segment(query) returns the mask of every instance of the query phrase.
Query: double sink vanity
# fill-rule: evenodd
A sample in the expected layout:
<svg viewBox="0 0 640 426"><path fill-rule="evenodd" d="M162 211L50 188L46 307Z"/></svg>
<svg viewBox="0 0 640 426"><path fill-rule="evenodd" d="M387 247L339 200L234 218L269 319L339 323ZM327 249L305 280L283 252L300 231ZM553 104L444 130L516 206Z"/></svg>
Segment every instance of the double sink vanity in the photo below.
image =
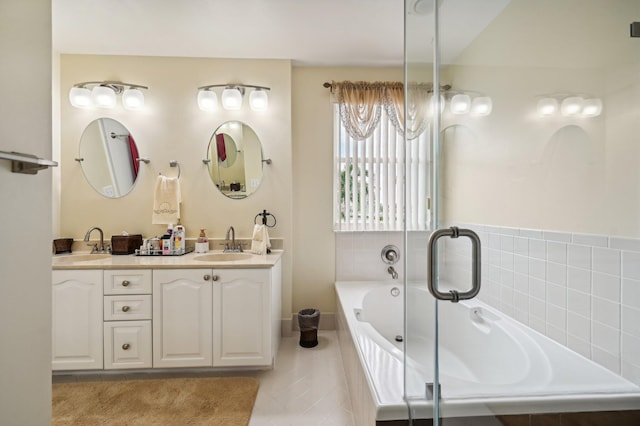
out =
<svg viewBox="0 0 640 426"><path fill-rule="evenodd" d="M281 250L275 250L269 255L238 253L210 252L205 254L191 253L181 256L149 256L93 254L54 255L52 262L53 333L52 366L54 371L85 370L112 370L199 367L271 367L278 348L281 331Z"/></svg>

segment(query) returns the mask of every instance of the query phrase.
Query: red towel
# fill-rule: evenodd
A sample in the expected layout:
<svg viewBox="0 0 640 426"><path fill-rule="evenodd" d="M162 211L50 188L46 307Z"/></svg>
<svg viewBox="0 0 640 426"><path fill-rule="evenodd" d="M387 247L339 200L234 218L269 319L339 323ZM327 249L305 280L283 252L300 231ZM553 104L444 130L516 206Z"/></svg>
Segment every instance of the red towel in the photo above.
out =
<svg viewBox="0 0 640 426"><path fill-rule="evenodd" d="M133 138L130 134L128 138L129 147L131 155L132 162L133 176L134 180L136 179L139 169L139 160L138 162L139 154L137 148L137 147Z"/></svg>
<svg viewBox="0 0 640 426"><path fill-rule="evenodd" d="M219 162L225 161L227 157L226 152L224 137L224 134L218 134L216 135L216 139L218 158Z"/></svg>

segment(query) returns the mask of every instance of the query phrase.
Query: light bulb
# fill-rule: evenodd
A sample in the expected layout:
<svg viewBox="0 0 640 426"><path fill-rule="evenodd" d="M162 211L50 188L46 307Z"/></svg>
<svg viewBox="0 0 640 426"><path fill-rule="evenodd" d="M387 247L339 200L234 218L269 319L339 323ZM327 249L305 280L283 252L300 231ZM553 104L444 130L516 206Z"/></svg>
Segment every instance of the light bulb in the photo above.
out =
<svg viewBox="0 0 640 426"><path fill-rule="evenodd" d="M72 87L69 93L69 100L72 106L79 108L87 108L92 106L91 93L89 89L82 87Z"/></svg>
<svg viewBox="0 0 640 426"><path fill-rule="evenodd" d="M557 100L553 98L543 98L538 101L537 106L537 110L539 115L544 117L546 116L550 116L556 113L559 105Z"/></svg>
<svg viewBox="0 0 640 426"><path fill-rule="evenodd" d="M471 104L471 100L469 95L465 94L457 94L452 97L450 107L452 113L457 114L465 114L469 112Z"/></svg>
<svg viewBox="0 0 640 426"><path fill-rule="evenodd" d="M221 100L223 108L227 110L240 110L242 103L242 94L238 88L225 88L222 93Z"/></svg>
<svg viewBox="0 0 640 426"><path fill-rule="evenodd" d="M478 97L473 99L471 106L471 110L472 114L481 116L485 116L490 114L492 110L492 99L487 96Z"/></svg>
<svg viewBox="0 0 640 426"><path fill-rule="evenodd" d="M561 111L562 115L567 116L573 116L579 114L582 110L583 105L584 101L582 97L571 96L573 97L568 97L563 100L561 104Z"/></svg>
<svg viewBox="0 0 640 426"><path fill-rule="evenodd" d="M218 101L217 96L215 92L210 90L199 90L197 98L197 102L200 109L204 111L214 111L217 106Z"/></svg>
<svg viewBox="0 0 640 426"><path fill-rule="evenodd" d="M116 95L113 89L105 86L95 86L92 90L91 97L94 104L99 107L104 108L114 108L116 101Z"/></svg>
<svg viewBox="0 0 640 426"><path fill-rule="evenodd" d="M592 98L590 99L586 99L583 104L582 111L582 115L586 117L592 117L599 116L602 111L602 101L597 98Z"/></svg>
<svg viewBox="0 0 640 426"><path fill-rule="evenodd" d="M144 95L142 91L136 88L132 88L124 91L122 97L122 102L125 109L139 109L144 107Z"/></svg>
<svg viewBox="0 0 640 426"><path fill-rule="evenodd" d="M268 96L265 90L259 89L255 89L250 95L249 101L251 109L255 111L265 111L268 107Z"/></svg>

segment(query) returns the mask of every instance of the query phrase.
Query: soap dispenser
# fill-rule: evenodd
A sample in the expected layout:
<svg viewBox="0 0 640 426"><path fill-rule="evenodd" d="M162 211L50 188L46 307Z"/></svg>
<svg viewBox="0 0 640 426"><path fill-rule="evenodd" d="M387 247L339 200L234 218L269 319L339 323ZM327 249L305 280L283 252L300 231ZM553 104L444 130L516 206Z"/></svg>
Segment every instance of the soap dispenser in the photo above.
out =
<svg viewBox="0 0 640 426"><path fill-rule="evenodd" d="M204 228L200 230L200 233L195 246L195 251L198 253L205 253L207 252L209 248L209 244L207 236L206 235L205 230Z"/></svg>

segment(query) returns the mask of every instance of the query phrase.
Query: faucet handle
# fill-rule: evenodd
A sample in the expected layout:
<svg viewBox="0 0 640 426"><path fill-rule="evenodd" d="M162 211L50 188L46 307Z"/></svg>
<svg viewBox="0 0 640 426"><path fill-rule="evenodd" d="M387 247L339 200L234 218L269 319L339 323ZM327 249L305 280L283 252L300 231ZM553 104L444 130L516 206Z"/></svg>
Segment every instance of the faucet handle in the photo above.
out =
<svg viewBox="0 0 640 426"><path fill-rule="evenodd" d="M86 245L92 248L91 253L97 253L98 251L98 247L97 243L90 243Z"/></svg>

